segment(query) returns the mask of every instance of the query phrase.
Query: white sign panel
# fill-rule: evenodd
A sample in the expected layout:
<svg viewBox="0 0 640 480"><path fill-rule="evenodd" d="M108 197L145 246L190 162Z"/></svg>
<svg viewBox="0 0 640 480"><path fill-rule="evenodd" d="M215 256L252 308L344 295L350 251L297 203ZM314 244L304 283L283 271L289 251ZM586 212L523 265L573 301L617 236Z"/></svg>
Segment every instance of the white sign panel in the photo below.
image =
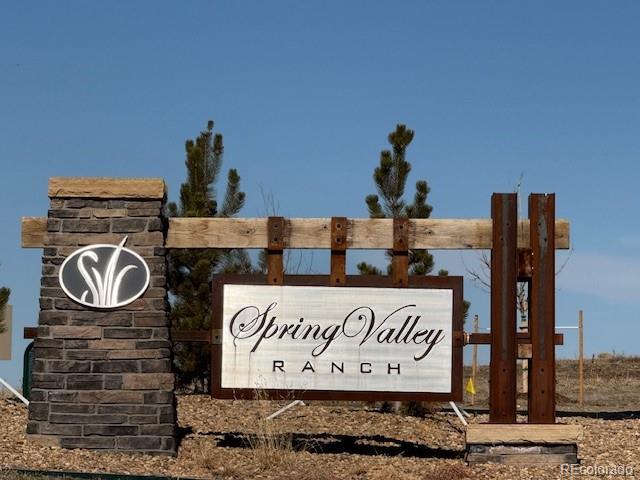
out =
<svg viewBox="0 0 640 480"><path fill-rule="evenodd" d="M225 284L223 293L221 388L230 389L262 389L451 393L452 358L453 289L292 286L244 285Z"/></svg>

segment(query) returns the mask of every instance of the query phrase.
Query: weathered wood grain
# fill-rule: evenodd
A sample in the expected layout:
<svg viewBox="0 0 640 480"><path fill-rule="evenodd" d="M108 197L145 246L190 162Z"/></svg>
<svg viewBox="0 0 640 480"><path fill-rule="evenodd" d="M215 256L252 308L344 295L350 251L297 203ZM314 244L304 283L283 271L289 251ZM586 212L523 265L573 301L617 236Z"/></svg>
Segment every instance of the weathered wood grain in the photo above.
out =
<svg viewBox="0 0 640 480"><path fill-rule="evenodd" d="M466 444L568 444L576 444L582 437L583 430L581 425L556 424L470 424L466 430Z"/></svg>
<svg viewBox="0 0 640 480"><path fill-rule="evenodd" d="M24 248L41 248L45 246L45 240L47 228L47 217L23 217L21 223L21 246Z"/></svg>
<svg viewBox="0 0 640 480"><path fill-rule="evenodd" d="M131 178L83 177L53 177L49 179L48 193L49 197L70 198L78 197L120 199L132 198L139 199L161 199L165 196L166 190L164 180L160 178Z"/></svg>
<svg viewBox="0 0 640 480"><path fill-rule="evenodd" d="M166 244L167 248L267 248L267 218L172 218L169 222L169 229ZM446 249L491 249L491 219L417 219L409 221L409 248ZM310 249L331 249L331 218L326 218L312 219L285 219L285 248ZM393 247L393 221L389 219L348 219L347 249L389 249ZM45 246L46 232L46 217L24 217L22 221L22 247L27 248L41 248ZM556 220L556 249L569 249L569 222L565 220ZM528 219L520 222L518 244L528 244L528 237L520 231L528 231Z"/></svg>
<svg viewBox="0 0 640 480"><path fill-rule="evenodd" d="M166 247L174 248L267 248L267 219L185 218L172 218L170 223ZM491 249L491 235L492 220L488 219L415 219L409 221L409 249ZM331 248L331 218L310 219L286 219L285 224L285 248L314 249ZM348 219L347 248L354 249L393 249L393 219ZM569 249L569 221L559 219L556 226L556 248ZM529 230L528 220L521 220L518 229L518 244L524 246L529 244L528 234Z"/></svg>

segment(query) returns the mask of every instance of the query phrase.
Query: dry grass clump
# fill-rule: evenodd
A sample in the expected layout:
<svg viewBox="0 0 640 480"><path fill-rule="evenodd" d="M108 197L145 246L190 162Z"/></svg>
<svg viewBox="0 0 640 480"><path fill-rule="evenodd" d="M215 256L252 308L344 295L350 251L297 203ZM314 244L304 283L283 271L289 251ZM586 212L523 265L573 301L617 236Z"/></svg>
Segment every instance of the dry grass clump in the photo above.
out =
<svg viewBox="0 0 640 480"><path fill-rule="evenodd" d="M294 464L294 451L292 434L283 430L279 425L276 419L271 420L267 418L273 412L273 402L268 399L267 393L263 390L256 390L254 396L259 414L255 427L255 433L247 435L247 440L249 444L255 464L262 470L280 469L285 470Z"/></svg>

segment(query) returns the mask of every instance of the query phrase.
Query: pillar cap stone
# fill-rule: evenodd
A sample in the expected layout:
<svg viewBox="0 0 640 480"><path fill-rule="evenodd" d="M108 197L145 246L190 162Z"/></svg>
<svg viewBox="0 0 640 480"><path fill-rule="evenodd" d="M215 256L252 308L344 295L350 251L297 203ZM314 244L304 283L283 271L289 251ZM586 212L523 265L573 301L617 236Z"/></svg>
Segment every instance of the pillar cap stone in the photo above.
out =
<svg viewBox="0 0 640 480"><path fill-rule="evenodd" d="M90 177L50 177L48 188L48 197L53 198L90 198L113 199L163 199L166 195L166 184L162 178L138 178Z"/></svg>

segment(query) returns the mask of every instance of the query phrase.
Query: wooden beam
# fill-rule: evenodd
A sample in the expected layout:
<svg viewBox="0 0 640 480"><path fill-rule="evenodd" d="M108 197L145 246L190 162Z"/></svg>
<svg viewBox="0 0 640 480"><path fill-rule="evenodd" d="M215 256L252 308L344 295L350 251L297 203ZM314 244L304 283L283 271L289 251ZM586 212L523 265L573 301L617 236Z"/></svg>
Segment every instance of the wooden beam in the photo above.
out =
<svg viewBox="0 0 640 480"><path fill-rule="evenodd" d="M23 334L23 338L26 339L33 339L37 338L37 327L24 327Z"/></svg>
<svg viewBox="0 0 640 480"><path fill-rule="evenodd" d="M466 444L473 444L574 444L582 439L583 429L581 425L558 424L539 425L537 424L471 424L467 426L466 433Z"/></svg>
<svg viewBox="0 0 640 480"><path fill-rule="evenodd" d="M24 248L42 248L46 245L47 222L47 217L23 217L21 224L21 246Z"/></svg>
<svg viewBox="0 0 640 480"><path fill-rule="evenodd" d="M467 344L491 344L492 340L492 333L469 333ZM516 332L516 340L519 345L526 344L531 344L531 337L529 332ZM556 333L554 336L554 341L555 345L563 345L564 337L563 333Z"/></svg>
<svg viewBox="0 0 640 480"><path fill-rule="evenodd" d="M347 225L347 219L344 217L332 217L331 222L331 245L330 268L330 284L333 286L343 286L346 282L346 247Z"/></svg>
<svg viewBox="0 0 640 480"><path fill-rule="evenodd" d="M214 218L171 218L166 246L170 248L267 248L267 218L241 219ZM409 219L409 232L408 237L410 249L490 249L492 245L491 232L493 222L489 219ZM393 240L393 219L348 219L347 249L392 249L394 245ZM311 249L331 249L331 218L319 218L317 219L286 219L287 241L284 248ZM569 249L569 221L559 219L556 231L557 248ZM529 245L528 230L528 220L522 220L518 229L518 244L524 247Z"/></svg>
<svg viewBox="0 0 640 480"><path fill-rule="evenodd" d="M170 218L166 248L256 248L263 249L268 247L267 218ZM444 249L488 249L492 247L490 219L415 219L409 221L409 248ZM348 219L347 249L393 249L393 219ZM285 248L308 249L331 249L331 218L323 219L285 219L285 229L288 233ZM46 239L46 217L23 217L22 222L22 248L44 248ZM556 220L556 249L569 249L569 222L565 220ZM529 244L528 231L528 220L521 220L518 229L518 245L524 246Z"/></svg>
<svg viewBox="0 0 640 480"><path fill-rule="evenodd" d="M409 268L409 258L408 237L409 223L407 218L395 218L393 221L393 253L391 269L391 275L393 279L393 285L396 287L404 287L408 286Z"/></svg>
<svg viewBox="0 0 640 480"><path fill-rule="evenodd" d="M160 178L119 178L97 177L53 177L49 179L48 193L49 197L64 198L71 198L75 197L92 198L124 199L128 198L143 199L160 199L164 198L166 191L164 180Z"/></svg>
<svg viewBox="0 0 640 480"><path fill-rule="evenodd" d="M282 285L284 278L283 250L285 244L286 232L284 217L268 217L267 226L268 235L267 258L267 274L268 284L275 285Z"/></svg>

